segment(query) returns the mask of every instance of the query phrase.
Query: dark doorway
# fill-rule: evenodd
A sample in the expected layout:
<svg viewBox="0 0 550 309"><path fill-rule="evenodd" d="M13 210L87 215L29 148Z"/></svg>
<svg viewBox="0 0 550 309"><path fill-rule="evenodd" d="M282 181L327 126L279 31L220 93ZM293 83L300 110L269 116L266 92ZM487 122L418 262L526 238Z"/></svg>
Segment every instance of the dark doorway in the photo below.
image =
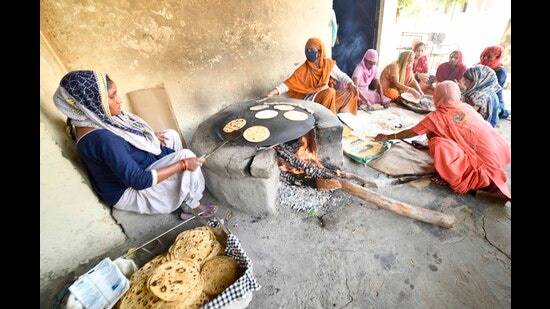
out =
<svg viewBox="0 0 550 309"><path fill-rule="evenodd" d="M361 60L367 49L372 48L376 48L376 35L378 32L378 23L380 7L380 0L334 0L333 5L338 25L338 30L336 43L332 49L332 58L337 61L337 66L351 77L355 67Z"/></svg>

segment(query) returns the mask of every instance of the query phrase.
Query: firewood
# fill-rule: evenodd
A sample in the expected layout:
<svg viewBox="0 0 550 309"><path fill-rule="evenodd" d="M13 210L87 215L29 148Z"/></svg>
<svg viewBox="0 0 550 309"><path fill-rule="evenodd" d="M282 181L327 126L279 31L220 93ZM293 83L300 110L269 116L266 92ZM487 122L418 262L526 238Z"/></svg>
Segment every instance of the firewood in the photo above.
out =
<svg viewBox="0 0 550 309"><path fill-rule="evenodd" d="M341 189L342 185L340 184L339 180L335 179L327 179L317 178L315 184L317 189L320 190L324 190Z"/></svg>
<svg viewBox="0 0 550 309"><path fill-rule="evenodd" d="M452 228L455 218L455 216L451 214L447 214L424 208L412 205L389 198L353 183L344 179L339 178L338 180L341 185L343 190L377 206L407 217L420 221L448 228Z"/></svg>

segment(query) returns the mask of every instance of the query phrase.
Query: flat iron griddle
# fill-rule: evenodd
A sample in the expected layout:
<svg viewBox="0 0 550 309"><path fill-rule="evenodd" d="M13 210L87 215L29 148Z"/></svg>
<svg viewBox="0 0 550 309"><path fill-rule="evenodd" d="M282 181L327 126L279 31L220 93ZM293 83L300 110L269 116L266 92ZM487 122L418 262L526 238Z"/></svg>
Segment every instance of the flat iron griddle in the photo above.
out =
<svg viewBox="0 0 550 309"><path fill-rule="evenodd" d="M311 113L307 110L298 106L298 104L288 102L280 101L261 104L257 104L254 102L242 104L242 108L237 109L220 117L212 127L215 134L225 141L230 140L231 144L262 147L260 146L269 146L290 141L298 138L304 135L314 127L315 123L315 119ZM248 142L241 134L248 128L257 125L261 125L266 127L270 130L270 135L266 140L259 142ZM298 121L289 120L283 116L286 110L278 110L274 109L274 105L290 105L294 107L293 110L305 113L308 116L306 120ZM228 122L238 118L244 118L246 122L245 126L239 130L231 133L227 133L223 132L223 128ZM276 117L268 119L257 119L254 114L266 110L273 110L278 112ZM254 111L249 109L250 107L264 104L269 107L263 109Z"/></svg>

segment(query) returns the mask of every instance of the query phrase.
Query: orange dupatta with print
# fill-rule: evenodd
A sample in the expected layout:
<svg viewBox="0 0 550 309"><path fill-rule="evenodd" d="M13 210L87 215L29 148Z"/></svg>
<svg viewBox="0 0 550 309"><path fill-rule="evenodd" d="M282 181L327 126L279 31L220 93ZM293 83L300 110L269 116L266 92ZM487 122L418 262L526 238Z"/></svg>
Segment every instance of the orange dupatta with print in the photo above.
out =
<svg viewBox="0 0 550 309"><path fill-rule="evenodd" d="M288 97L298 99L303 99L308 94L317 92L327 87L332 69L337 61L326 57L326 52L324 44L319 38L311 38L307 41L306 46L311 45L315 46L319 50L321 50L321 54L319 57L319 68L316 67L315 63L306 60L301 66L297 68L291 76L284 82L289 87Z"/></svg>
<svg viewBox="0 0 550 309"><path fill-rule="evenodd" d="M415 133L420 134L431 132L435 135L429 141L430 153L434 159L434 165L438 173L450 186L455 192L464 193L489 186L492 181L504 195L511 199L511 195L506 183L507 176L503 169L511 160L510 146L498 132L469 105L460 101L460 91L456 83L449 81L445 81L437 85L434 95L434 100L436 111L431 112L412 129Z"/></svg>

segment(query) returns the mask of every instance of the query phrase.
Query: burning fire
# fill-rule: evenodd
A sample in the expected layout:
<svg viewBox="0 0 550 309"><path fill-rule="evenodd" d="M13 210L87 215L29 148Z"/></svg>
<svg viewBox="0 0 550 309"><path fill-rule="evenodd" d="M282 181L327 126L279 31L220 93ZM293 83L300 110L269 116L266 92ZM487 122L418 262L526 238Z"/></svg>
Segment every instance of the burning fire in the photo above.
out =
<svg viewBox="0 0 550 309"><path fill-rule="evenodd" d="M300 138L300 145L299 149L295 153L295 157L304 162L310 165L313 165L324 169L324 166L318 159L317 153L314 149L313 143L310 142L310 134L306 134ZM301 174L305 173L305 171L291 166L283 160L279 160L279 168L283 171L294 174Z"/></svg>

